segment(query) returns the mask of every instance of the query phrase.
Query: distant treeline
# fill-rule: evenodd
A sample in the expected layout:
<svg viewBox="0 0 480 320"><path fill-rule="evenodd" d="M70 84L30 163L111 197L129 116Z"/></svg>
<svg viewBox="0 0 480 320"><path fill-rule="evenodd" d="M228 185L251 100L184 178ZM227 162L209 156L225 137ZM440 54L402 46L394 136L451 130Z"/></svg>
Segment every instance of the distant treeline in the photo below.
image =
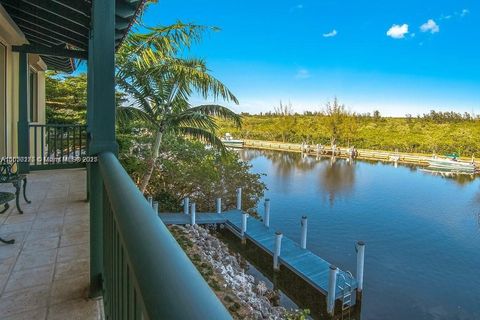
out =
<svg viewBox="0 0 480 320"><path fill-rule="evenodd" d="M347 112L344 106L338 104L336 100L333 104L328 104L324 111L317 112L293 113L291 106L280 105L275 111L256 115L243 114L243 128L235 128L220 121L220 127L219 134L230 133L239 138L273 141L330 145L334 143L340 146L354 146L358 148L433 154L443 154L455 152L467 158L475 154L480 155L480 117L465 113L432 111L426 114L415 116L407 115L403 117L394 118L381 116L380 112L376 111L371 114L360 114Z"/></svg>

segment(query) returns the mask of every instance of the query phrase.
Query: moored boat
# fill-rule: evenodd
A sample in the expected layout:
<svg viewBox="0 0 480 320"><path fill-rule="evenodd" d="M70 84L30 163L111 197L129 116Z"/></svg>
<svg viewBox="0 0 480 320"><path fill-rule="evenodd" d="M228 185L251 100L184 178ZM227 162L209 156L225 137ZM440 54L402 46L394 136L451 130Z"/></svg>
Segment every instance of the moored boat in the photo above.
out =
<svg viewBox="0 0 480 320"><path fill-rule="evenodd" d="M433 158L429 160L429 169L433 169L433 170L437 169L443 171L447 171L472 174L478 172L478 168L472 160L472 162L460 161L457 158L457 156L450 156L447 158Z"/></svg>
<svg viewBox="0 0 480 320"><path fill-rule="evenodd" d="M244 144L244 142L243 140L235 139L233 137L230 133L226 133L224 137L221 140L225 146L229 147L238 148L242 148Z"/></svg>

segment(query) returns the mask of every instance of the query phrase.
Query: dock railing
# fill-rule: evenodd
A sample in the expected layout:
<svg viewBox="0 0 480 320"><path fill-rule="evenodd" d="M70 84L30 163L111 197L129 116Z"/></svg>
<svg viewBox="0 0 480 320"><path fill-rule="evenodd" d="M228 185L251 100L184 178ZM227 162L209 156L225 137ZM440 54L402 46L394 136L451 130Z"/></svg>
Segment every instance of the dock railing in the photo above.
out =
<svg viewBox="0 0 480 320"><path fill-rule="evenodd" d="M100 170L103 181L103 279L105 314L107 319L231 319L230 315L165 226L154 212L151 205L136 186L113 153L107 152L99 155Z"/></svg>

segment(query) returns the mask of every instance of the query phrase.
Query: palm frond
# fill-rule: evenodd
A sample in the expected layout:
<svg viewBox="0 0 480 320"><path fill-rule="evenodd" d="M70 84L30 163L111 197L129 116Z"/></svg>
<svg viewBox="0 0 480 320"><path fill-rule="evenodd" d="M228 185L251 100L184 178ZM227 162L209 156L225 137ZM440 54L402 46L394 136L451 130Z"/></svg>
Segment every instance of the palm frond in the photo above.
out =
<svg viewBox="0 0 480 320"><path fill-rule="evenodd" d="M193 107L188 110L190 112L197 112L211 116L218 117L222 119L232 121L237 127L241 127L242 123L241 116L237 114L228 108L220 105L201 105Z"/></svg>
<svg viewBox="0 0 480 320"><path fill-rule="evenodd" d="M224 154L226 153L226 149L222 141L216 136L214 132L207 130L199 128L189 127L175 127L175 132L194 139L205 142L209 144Z"/></svg>

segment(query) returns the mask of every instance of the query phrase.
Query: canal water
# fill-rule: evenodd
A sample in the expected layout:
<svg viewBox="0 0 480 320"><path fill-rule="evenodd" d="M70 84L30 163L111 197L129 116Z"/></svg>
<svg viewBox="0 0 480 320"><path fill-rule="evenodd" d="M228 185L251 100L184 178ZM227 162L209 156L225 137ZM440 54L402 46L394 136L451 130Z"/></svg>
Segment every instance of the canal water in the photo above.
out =
<svg viewBox="0 0 480 320"><path fill-rule="evenodd" d="M265 195L271 199L271 226L296 241L300 241L300 220L302 215L308 215L308 236L307 247L321 257L345 270L350 270L355 274L356 259L354 243L358 240L366 241L365 282L361 319L480 319L480 179L464 176L455 178L432 174L415 167L401 166L395 167L388 163L322 159L306 157L293 153L251 150L240 150L241 157L252 164L251 172L267 174L262 177L268 188ZM259 213L263 215L263 205L259 204Z"/></svg>

